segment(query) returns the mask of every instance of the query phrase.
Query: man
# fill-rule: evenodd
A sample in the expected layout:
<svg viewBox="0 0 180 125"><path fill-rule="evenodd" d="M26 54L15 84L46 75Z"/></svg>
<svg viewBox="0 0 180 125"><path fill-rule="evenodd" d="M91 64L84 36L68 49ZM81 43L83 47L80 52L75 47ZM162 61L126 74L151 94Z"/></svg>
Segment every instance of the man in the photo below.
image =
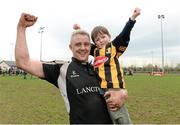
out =
<svg viewBox="0 0 180 125"><path fill-rule="evenodd" d="M112 123L112 122L109 116L104 98L99 94L99 83L98 78L95 74L91 65L88 64L88 58L90 51L90 39L88 34L84 31L74 32L71 37L70 45L69 46L73 54L72 61L69 65L68 63L62 64L46 64L39 61L35 61L30 59L27 45L26 40L26 28L31 26L37 21L37 17L28 14L22 13L17 28L17 37L15 51L16 66L24 70L29 73L39 77L45 79L59 88L64 99L67 110L70 116L70 124L79 123L94 123L98 124L99 123L103 124L108 123ZM122 106L124 102L127 97L127 90L122 90L118 92L109 92L105 94L111 96L107 101L109 108L113 111L117 110L121 106ZM117 99L118 96L121 95L121 99Z"/></svg>

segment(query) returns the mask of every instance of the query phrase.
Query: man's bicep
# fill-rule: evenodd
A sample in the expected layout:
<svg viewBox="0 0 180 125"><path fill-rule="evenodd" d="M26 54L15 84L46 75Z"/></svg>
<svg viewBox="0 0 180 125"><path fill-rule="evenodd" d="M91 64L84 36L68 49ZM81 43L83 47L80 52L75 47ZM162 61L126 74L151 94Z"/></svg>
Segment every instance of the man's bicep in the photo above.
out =
<svg viewBox="0 0 180 125"><path fill-rule="evenodd" d="M46 77L44 75L42 64L43 63L39 61L35 61L31 60L32 61L29 61L28 65L22 68L25 70L25 71L33 75L38 77L42 78Z"/></svg>

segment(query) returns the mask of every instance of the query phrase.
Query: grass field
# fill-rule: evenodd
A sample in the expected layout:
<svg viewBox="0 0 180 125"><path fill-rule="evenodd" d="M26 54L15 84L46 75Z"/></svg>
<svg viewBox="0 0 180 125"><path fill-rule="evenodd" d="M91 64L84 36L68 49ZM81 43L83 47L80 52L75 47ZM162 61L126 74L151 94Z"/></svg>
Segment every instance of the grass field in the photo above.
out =
<svg viewBox="0 0 180 125"><path fill-rule="evenodd" d="M0 76L0 124L55 124L64 124L68 123L68 115L66 112L63 100L62 99L57 88L45 81L35 78L29 78L25 80L21 77L16 77ZM133 123L138 124L159 124L157 123L166 124L180 124L180 75L167 75L163 77L155 76L151 76L143 74L131 76L125 76L126 84L129 94L129 98L127 102L127 106Z"/></svg>

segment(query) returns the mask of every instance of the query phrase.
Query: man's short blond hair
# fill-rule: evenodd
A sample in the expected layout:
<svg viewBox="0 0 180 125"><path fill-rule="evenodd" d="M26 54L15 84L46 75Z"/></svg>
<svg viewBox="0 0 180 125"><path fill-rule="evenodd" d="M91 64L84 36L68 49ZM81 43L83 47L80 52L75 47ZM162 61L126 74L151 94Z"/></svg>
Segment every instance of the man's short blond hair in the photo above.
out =
<svg viewBox="0 0 180 125"><path fill-rule="evenodd" d="M90 37L89 33L84 30L78 29L79 30L74 30L76 31L72 32L71 39L70 41L72 42L72 38L77 35L84 35L88 37L88 38L90 42Z"/></svg>

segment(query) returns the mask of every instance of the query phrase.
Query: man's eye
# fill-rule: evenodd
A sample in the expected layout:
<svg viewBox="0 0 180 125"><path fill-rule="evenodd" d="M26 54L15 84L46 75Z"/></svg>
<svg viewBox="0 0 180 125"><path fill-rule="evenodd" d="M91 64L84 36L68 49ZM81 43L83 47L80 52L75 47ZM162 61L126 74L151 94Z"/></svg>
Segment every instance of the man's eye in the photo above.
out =
<svg viewBox="0 0 180 125"><path fill-rule="evenodd" d="M86 43L85 46L90 46L90 44L88 43Z"/></svg>
<svg viewBox="0 0 180 125"><path fill-rule="evenodd" d="M82 44L79 43L77 44L76 45L76 46L80 46Z"/></svg>

